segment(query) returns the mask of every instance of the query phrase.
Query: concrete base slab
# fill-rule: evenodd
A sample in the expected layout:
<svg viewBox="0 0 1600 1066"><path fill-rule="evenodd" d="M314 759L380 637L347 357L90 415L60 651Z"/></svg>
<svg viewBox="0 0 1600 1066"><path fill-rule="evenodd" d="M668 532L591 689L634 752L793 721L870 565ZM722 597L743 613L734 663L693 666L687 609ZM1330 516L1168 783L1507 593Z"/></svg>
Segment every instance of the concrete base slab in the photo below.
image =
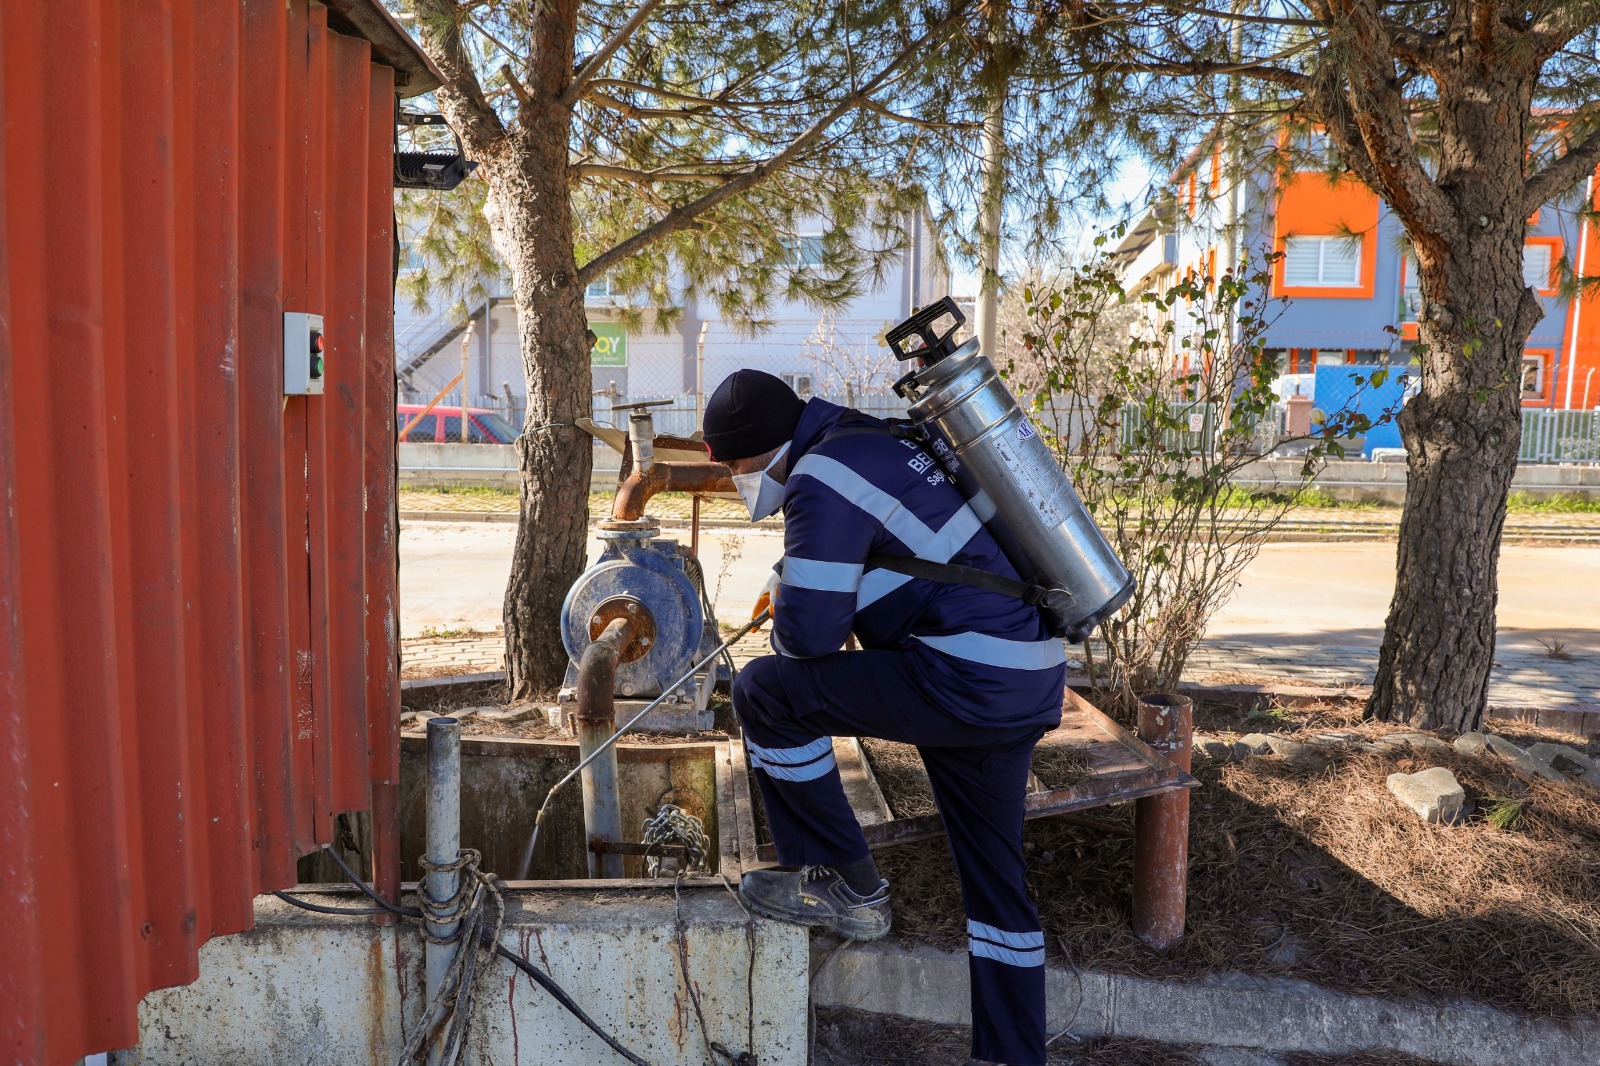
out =
<svg viewBox="0 0 1600 1066"><path fill-rule="evenodd" d="M193 985L151 993L140 1006L141 1045L111 1056L116 1066L234 1062L270 1066L309 1063L394 1064L423 1007L422 939L416 923L381 929L370 920L311 915L269 897L260 898L254 931L210 940L200 951L200 977ZM671 891L595 899L587 894L515 894L501 942L549 973L590 1016L636 1054L654 1064L699 1065L713 1060L702 1036L679 959ZM763 1066L804 1066L807 1050L807 943L804 929L764 921L750 927L740 907L721 889L683 893L682 914L690 983L698 990L709 1038L735 1050L751 1049ZM538 1063L542 1066L601 1066L624 1061L526 976L497 959L479 989L472 1021L471 1062ZM356 906L353 897L320 896L317 903Z"/></svg>
<svg viewBox="0 0 1600 1066"><path fill-rule="evenodd" d="M1504 1066L1508 1063L1600 1063L1600 1022L1563 1022L1520 1016L1469 1002L1444 1006L1397 1002L1334 992L1304 981L1233 974L1186 980L1160 980L1050 968L1047 973L1048 1027L1082 1037L1115 1035L1262 1053L1301 1051L1339 1055L1386 1048L1454 1066ZM967 955L898 944L828 944L811 987L817 1006L844 1007L946 1024L970 1024Z"/></svg>

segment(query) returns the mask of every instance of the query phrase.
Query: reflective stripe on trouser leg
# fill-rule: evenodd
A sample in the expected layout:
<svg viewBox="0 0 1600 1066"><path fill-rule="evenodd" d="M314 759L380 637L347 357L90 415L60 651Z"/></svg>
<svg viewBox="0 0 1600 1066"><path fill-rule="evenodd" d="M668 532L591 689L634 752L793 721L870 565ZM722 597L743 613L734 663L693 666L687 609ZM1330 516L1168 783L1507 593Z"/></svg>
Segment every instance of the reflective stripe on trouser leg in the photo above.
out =
<svg viewBox="0 0 1600 1066"><path fill-rule="evenodd" d="M1022 812L1033 740L1001 747L922 748L922 755L947 831L950 847L961 878L968 919L969 970L972 990L973 1057L1022 1066L1041 1066L1045 1061L1045 1001L1044 938L1033 903L1027 895L1021 849Z"/></svg>
<svg viewBox="0 0 1600 1066"><path fill-rule="evenodd" d="M745 740L780 863L790 866L849 863L868 855L866 841L843 790L829 737L820 737L804 723L781 683L776 657L755 659L741 669L734 683L734 705L744 729Z"/></svg>

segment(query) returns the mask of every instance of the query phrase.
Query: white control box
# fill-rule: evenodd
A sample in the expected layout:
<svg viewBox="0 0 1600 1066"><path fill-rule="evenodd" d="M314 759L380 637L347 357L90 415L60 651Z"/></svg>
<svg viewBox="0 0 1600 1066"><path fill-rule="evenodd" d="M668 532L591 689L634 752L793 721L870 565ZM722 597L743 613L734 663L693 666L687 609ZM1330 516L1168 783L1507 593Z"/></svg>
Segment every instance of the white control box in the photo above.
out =
<svg viewBox="0 0 1600 1066"><path fill-rule="evenodd" d="M284 364L284 395L321 395L324 391L324 358L325 342L322 316L304 312L285 312L283 344Z"/></svg>

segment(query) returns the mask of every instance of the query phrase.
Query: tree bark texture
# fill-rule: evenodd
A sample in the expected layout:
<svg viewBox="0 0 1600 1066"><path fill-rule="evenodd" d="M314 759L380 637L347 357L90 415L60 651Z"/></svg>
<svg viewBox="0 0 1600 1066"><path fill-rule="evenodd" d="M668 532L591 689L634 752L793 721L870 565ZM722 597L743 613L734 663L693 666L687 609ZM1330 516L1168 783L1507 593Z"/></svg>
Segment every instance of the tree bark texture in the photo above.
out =
<svg viewBox="0 0 1600 1066"><path fill-rule="evenodd" d="M452 4L419 0L424 44L446 79L438 94L441 108L489 183L486 210L496 249L511 273L527 396L526 422L516 444L521 484L519 523L504 605L509 690L518 699L557 687L568 664L560 633L560 612L567 591L582 571L586 562L588 486L592 464L591 439L574 423L592 412L586 315L574 254L568 163L571 110L561 97L572 80L578 0L545 0L533 13L530 29L530 66L515 118L507 125L488 103L460 34L460 13Z"/></svg>
<svg viewBox="0 0 1600 1066"><path fill-rule="evenodd" d="M488 167L490 222L497 249L511 270L513 295L519 319L519 342L527 389L527 414L517 448L521 485L518 530L504 604L508 682L511 697L524 698L558 686L568 663L559 624L564 595L585 568L592 442L574 423L592 412L591 379L583 293L575 266L568 165L571 112L554 94L525 104ZM573 67L577 0L551 0L535 16L534 86L565 86Z"/></svg>
<svg viewBox="0 0 1600 1066"><path fill-rule="evenodd" d="M1470 63L1439 83L1440 157L1436 188L1445 195L1390 197L1404 221L1418 261L1423 308L1419 318L1421 389L1397 418L1407 453L1408 479L1399 535L1396 583L1367 714L1420 727L1464 731L1476 728L1485 712L1495 645L1498 560L1509 489L1516 467L1521 435L1521 363L1524 343L1544 311L1523 280L1522 256L1526 227L1524 158L1533 79L1510 64ZM1463 47L1462 54L1493 55Z"/></svg>
<svg viewBox="0 0 1600 1066"><path fill-rule="evenodd" d="M565 595L585 567L592 442L574 423L592 411L591 380L583 292L576 282L566 169L566 126L563 122L514 131L502 160L489 177L496 243L513 276L513 294L519 318L519 341L527 389L527 417L516 444L521 484L519 524L504 604L508 681L512 698L523 698L558 686L568 662L560 634L560 614Z"/></svg>

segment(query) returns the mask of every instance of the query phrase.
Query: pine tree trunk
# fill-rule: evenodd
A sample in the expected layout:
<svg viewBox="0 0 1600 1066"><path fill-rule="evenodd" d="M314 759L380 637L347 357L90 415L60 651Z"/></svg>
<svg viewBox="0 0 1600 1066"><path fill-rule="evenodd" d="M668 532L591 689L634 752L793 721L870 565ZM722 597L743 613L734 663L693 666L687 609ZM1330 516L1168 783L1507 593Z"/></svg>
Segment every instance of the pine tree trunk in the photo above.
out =
<svg viewBox="0 0 1600 1066"><path fill-rule="evenodd" d="M1406 405L1398 420L1407 453L1408 479L1400 531L1395 589L1367 714L1380 719L1454 731L1476 729L1486 709L1495 644L1498 560L1507 499L1518 456L1521 432L1521 362L1524 342L1543 313L1539 300L1522 282L1522 252L1525 234L1523 151L1526 133L1514 125L1527 114L1530 83L1486 73L1471 86L1441 85L1441 188L1447 191L1456 217L1437 231L1407 223L1420 268L1423 309L1419 317L1421 392Z"/></svg>
<svg viewBox="0 0 1600 1066"><path fill-rule="evenodd" d="M512 273L523 373L528 389L528 410L517 445L517 465L522 481L522 499L506 597L506 670L511 698L523 698L556 688L566 670L566 650L562 646L562 602L585 566L589 533L589 473L595 458L589 435L573 423L592 412L586 315L573 248L573 219L566 161L572 114L553 99L572 70L575 5L568 0L544 4L533 27L539 38L534 83L547 86L537 104L528 104L502 140L488 170L490 225L496 247Z"/></svg>
<svg viewBox="0 0 1600 1066"><path fill-rule="evenodd" d="M585 567L592 446L590 437L574 423L592 411L591 382L583 293L576 280L568 186L566 113L540 115L511 132L490 179L492 225L498 249L511 269L527 395L527 417L517 444L521 489L518 529L504 605L509 690L514 699L554 689L561 681L568 659L560 636L560 614L565 595Z"/></svg>

